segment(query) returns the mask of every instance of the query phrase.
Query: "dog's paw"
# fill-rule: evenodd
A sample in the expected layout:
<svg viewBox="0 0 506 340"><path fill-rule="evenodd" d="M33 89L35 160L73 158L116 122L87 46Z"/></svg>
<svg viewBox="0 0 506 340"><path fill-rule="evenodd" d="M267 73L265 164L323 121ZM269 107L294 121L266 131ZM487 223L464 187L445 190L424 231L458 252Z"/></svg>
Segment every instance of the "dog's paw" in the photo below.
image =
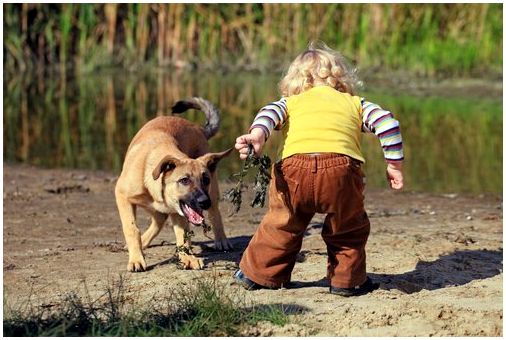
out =
<svg viewBox="0 0 506 340"><path fill-rule="evenodd" d="M179 263L182 269L186 269L199 270L204 268L204 263L202 259L194 256L195 255L179 255Z"/></svg>
<svg viewBox="0 0 506 340"><path fill-rule="evenodd" d="M140 256L131 257L129 260L127 267L127 270L131 272L141 272L146 270L147 266L144 258L141 254Z"/></svg>
<svg viewBox="0 0 506 340"><path fill-rule="evenodd" d="M233 247L229 240L225 237L220 239L215 239L214 243L215 247L215 250L219 251L223 251L232 250L233 248Z"/></svg>

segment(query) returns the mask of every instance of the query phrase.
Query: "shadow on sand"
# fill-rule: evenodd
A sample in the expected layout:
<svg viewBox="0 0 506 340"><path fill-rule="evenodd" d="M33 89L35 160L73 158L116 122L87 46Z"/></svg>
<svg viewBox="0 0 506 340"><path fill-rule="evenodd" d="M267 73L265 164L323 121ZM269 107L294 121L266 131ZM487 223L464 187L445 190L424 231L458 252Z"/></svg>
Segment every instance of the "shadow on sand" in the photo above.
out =
<svg viewBox="0 0 506 340"><path fill-rule="evenodd" d="M370 273L369 276L375 281L381 284L381 288L386 290L397 289L405 293L409 294L418 292L422 290L435 290L455 286L460 286L472 282L472 281L494 277L502 272L502 262L503 254L502 250L459 250L447 255L442 256L436 260L432 261L420 261L412 271L401 274L382 274Z"/></svg>
<svg viewBox="0 0 506 340"><path fill-rule="evenodd" d="M458 250L450 254L444 255L433 261L419 261L413 271L400 274L390 274L368 273L369 277L375 282L380 283L380 289L385 290L397 289L409 295L423 290L435 290L455 286L461 286L476 280L490 278L502 273L502 262L503 254L502 249L496 250L484 250ZM201 256L205 257L206 266L220 260L230 263L230 269L237 268L243 252L249 243L251 236L237 236L230 239L235 249L223 252L213 250L213 241L195 242L194 245L202 250ZM292 281L286 288L295 289L309 287L328 287L328 280L324 277L315 281ZM153 267L172 262L175 260L168 259L151 267ZM304 250L299 256L298 262L304 262ZM326 259L326 253L321 252L322 257Z"/></svg>
<svg viewBox="0 0 506 340"><path fill-rule="evenodd" d="M385 290L389 290L396 289L408 294L416 293L422 290L435 290L455 286L460 286L472 282L472 281L494 277L502 272L502 261L503 255L502 250L460 250L453 253L442 256L436 260L432 261L419 261L413 271L400 274L388 274L368 273L368 276L375 282L380 283L380 289ZM319 280L306 282L294 281L290 283L290 288L318 287L328 287L328 281L325 277Z"/></svg>
<svg viewBox="0 0 506 340"><path fill-rule="evenodd" d="M297 304L288 304L274 303L272 304L258 304L253 307L246 308L245 310L250 311L254 309L258 311L265 311L267 312L271 310L276 309L280 310L286 315L295 315L302 314L311 310L311 309L305 306Z"/></svg>
<svg viewBox="0 0 506 340"><path fill-rule="evenodd" d="M208 241L197 241L193 242L194 252L204 258L205 265L208 266L217 261L226 261L230 263L232 267L237 267L242 255L252 236L240 236L229 238L234 248L228 251L216 251L214 248L214 242L210 240ZM171 257L154 264L148 266L146 270L149 271L155 268L169 264L177 264L178 262L177 257L175 255ZM163 242L160 244L155 244L150 246L150 248L164 246L175 247L175 245L169 243Z"/></svg>
<svg viewBox="0 0 506 340"><path fill-rule="evenodd" d="M242 254L246 248L252 236L239 236L235 237L229 238L229 240L233 246L233 249L228 251L216 251L214 248L214 241L195 242L194 244L196 247L200 247L202 251L201 255L206 258L205 263L211 263L217 261L226 261L233 262L238 265L241 258Z"/></svg>

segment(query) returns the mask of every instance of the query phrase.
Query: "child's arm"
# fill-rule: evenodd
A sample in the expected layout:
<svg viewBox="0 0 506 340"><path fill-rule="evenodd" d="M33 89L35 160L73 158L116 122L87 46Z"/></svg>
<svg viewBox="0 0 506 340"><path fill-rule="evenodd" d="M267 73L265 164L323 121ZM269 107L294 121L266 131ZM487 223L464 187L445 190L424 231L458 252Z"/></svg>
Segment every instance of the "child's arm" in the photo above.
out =
<svg viewBox="0 0 506 340"><path fill-rule="evenodd" d="M265 135L265 139L268 139L272 131L275 129L279 130L285 122L287 117L287 112L286 99L282 98L278 101L276 101L269 104L260 109L253 122L249 130L251 132L255 128L260 128L264 131Z"/></svg>
<svg viewBox="0 0 506 340"><path fill-rule="evenodd" d="M403 186L402 162L404 158L403 151L402 139L399 122L394 118L392 113L383 109L377 105L363 100L362 102L363 114L363 130L369 132L373 133L379 138L384 154L385 159L387 163L387 168L386 173L390 188L400 190Z"/></svg>
<svg viewBox="0 0 506 340"><path fill-rule="evenodd" d="M264 144L274 129L280 129L285 122L287 117L286 100L283 98L278 101L269 104L260 109L253 122L249 130L249 133L241 136L236 139L235 148L239 151L241 160L247 158L248 148L248 143L252 144L255 152L258 156L261 152Z"/></svg>

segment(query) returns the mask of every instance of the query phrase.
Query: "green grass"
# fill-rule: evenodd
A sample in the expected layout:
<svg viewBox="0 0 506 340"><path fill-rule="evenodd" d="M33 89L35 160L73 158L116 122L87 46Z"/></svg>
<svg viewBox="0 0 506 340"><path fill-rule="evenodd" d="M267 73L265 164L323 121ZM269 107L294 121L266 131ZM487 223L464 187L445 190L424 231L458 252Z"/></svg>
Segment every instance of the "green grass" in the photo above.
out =
<svg viewBox="0 0 506 340"><path fill-rule="evenodd" d="M167 288L167 291L174 291L167 297L151 299L147 304L133 303L126 293L127 289L125 280L121 278L107 287L100 298L93 300L86 292L84 297L75 292L68 293L57 304L34 306L29 301L21 307L14 308L4 305L4 336L233 336L242 335L241 330L248 326L263 321L282 326L289 321L283 305L255 305L246 301L242 290L236 286L227 287L212 277L195 279L188 284L179 283L176 290Z"/></svg>
<svg viewBox="0 0 506 340"><path fill-rule="evenodd" d="M502 68L502 54L495 52L502 50L502 4L254 4L139 4L4 4L4 69L14 72L29 71L36 65L75 65L78 70L86 72L114 65L135 69L144 64L173 65L185 62L190 66L215 70L218 66L228 70L246 69L276 70L306 47L310 40L319 39L339 50L362 68L401 69L424 75L466 75L479 76L486 72L500 75Z"/></svg>

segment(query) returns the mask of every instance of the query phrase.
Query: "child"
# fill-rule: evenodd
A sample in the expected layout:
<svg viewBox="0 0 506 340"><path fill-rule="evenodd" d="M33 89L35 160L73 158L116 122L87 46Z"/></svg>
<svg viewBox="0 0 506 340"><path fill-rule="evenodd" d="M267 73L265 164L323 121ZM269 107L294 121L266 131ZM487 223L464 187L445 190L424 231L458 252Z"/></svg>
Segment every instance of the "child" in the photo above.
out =
<svg viewBox="0 0 506 340"><path fill-rule="evenodd" d="M234 275L235 280L247 289L270 288L279 288L288 283L308 224L316 212L326 214L322 233L328 252L327 274L330 284L330 292L343 296L353 296L365 294L379 287L366 276L366 262L365 245L371 228L364 207L364 177L360 165L365 161L361 152L360 139L361 132L371 132L377 135L383 148L387 166L386 173L391 188L399 190L403 187L402 163L403 157L402 140L398 123L391 113L355 95L357 80L355 73L340 54L323 44L311 43L308 49L295 58L279 85L283 97L278 101L268 104L259 111L248 133L237 138L235 148L239 151L241 159L245 159L248 152L248 144L252 144L256 153L260 154L263 146L273 130L282 130L284 139L281 160L273 166L269 194L269 209L243 255L239 269Z"/></svg>

